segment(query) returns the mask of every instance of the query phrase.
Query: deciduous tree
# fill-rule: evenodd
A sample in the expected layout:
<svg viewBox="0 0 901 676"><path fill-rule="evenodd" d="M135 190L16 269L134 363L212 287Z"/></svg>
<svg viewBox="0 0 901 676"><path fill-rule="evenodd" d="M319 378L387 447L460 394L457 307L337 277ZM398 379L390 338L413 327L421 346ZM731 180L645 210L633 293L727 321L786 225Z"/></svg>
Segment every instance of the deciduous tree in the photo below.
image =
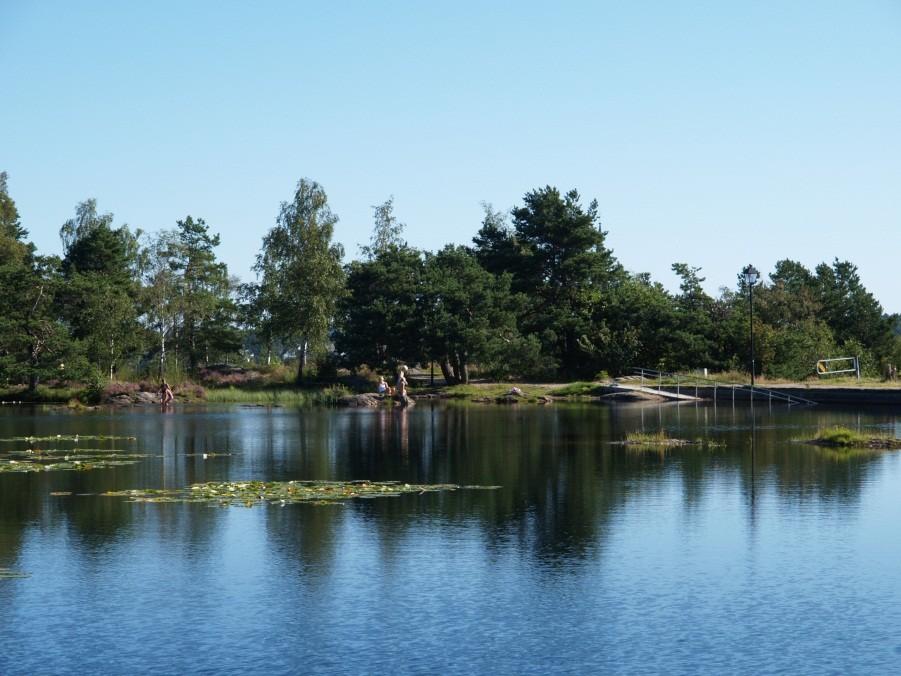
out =
<svg viewBox="0 0 901 676"><path fill-rule="evenodd" d="M275 333L284 339L295 341L298 347L298 382L302 381L309 349L324 346L335 314L336 305L344 291L344 273L341 263L343 248L332 240L338 218L330 209L325 191L319 184L308 179L300 179L292 201L283 203L276 225L265 237L254 269L260 277L261 297L266 300Z"/></svg>

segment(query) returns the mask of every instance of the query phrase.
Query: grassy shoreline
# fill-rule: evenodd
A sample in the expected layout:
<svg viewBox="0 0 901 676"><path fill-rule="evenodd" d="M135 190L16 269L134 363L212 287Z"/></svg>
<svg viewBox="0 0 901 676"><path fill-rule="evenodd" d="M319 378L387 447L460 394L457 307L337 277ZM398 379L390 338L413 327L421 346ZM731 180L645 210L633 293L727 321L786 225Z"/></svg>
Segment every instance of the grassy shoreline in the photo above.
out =
<svg viewBox="0 0 901 676"><path fill-rule="evenodd" d="M342 396L375 391L375 386L362 382L344 382L319 383L301 387L286 383L263 383L250 385L204 386L188 383L175 389L176 403L231 403L266 406L336 406ZM427 397L453 401L481 403L516 400L525 403L546 403L551 400L566 401L591 401L609 392L610 381L573 381L558 383L521 383L475 382L470 384L428 387L420 383L411 383L410 394L414 397ZM24 386L0 388L0 403L5 404L69 404L75 407L97 403L113 403L110 399L124 392L133 394L141 391L137 383L115 382L110 384L100 402L89 401L87 387L72 384L59 387L40 385L35 393L29 393ZM896 395L901 404L901 383L880 381L876 379L844 379L826 382L793 383L786 381L759 381L757 386L775 389L790 388L804 389L811 393L834 391L853 392L862 404L867 404L867 393ZM687 390L689 381L687 376L681 383ZM664 379L663 386L673 385Z"/></svg>

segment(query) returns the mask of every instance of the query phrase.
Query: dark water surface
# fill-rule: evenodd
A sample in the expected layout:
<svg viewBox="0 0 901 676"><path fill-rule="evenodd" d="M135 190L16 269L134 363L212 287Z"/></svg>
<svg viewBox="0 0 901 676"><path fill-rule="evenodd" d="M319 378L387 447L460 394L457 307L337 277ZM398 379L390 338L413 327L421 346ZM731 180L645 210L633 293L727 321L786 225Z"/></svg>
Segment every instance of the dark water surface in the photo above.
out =
<svg viewBox="0 0 901 676"><path fill-rule="evenodd" d="M901 674L901 453L840 457L793 441L835 423L901 435L901 411L864 412L687 406L418 407L406 412L219 408L81 414L5 407L0 413L0 437L65 434L136 436L136 441L103 441L104 446L153 455L135 465L84 472L0 475L0 567L28 572L28 579L0 579L0 674L153 673L800 673ZM120 498L76 494L128 488L181 487L208 480L360 479L503 486L498 491L465 491L357 501L338 506L232 507L127 503ZM609 444L631 431L662 429L674 436L715 438L724 447L644 453ZM202 452L233 453L203 460ZM0 455L18 446L1 442Z"/></svg>

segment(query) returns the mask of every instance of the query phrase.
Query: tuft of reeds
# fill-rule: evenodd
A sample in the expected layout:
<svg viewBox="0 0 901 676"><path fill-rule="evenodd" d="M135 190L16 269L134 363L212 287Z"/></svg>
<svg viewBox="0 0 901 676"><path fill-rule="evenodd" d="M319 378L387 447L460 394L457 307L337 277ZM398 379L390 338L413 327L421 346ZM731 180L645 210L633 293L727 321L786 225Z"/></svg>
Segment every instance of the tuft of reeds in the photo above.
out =
<svg viewBox="0 0 901 676"><path fill-rule="evenodd" d="M626 434L625 443L630 444L642 445L661 444L669 445L681 440L670 438L663 429L650 433L646 432L630 432Z"/></svg>
<svg viewBox="0 0 901 676"><path fill-rule="evenodd" d="M339 399L349 392L343 387L337 386L316 390L275 388L257 389L245 389L233 387L221 388L206 388L206 401L212 403L238 403L269 406L303 407L310 406L332 406L337 405Z"/></svg>
<svg viewBox="0 0 901 676"><path fill-rule="evenodd" d="M839 449L890 449L901 448L901 440L885 434L862 433L840 425L836 425L819 431L815 437L809 442L816 445L833 447Z"/></svg>

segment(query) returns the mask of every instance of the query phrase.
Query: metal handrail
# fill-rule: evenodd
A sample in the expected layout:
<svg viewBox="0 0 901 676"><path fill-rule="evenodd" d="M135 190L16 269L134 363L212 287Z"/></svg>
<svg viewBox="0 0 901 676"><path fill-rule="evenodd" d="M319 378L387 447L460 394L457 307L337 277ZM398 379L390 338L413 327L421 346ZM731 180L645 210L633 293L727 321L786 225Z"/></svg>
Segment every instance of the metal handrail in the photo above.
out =
<svg viewBox="0 0 901 676"><path fill-rule="evenodd" d="M760 393L769 398L787 402L789 406L798 404L812 406L817 405L817 402L805 398L755 386L749 386L737 383L724 383L702 376L692 375L687 377L689 381L694 383L696 397L697 393L698 382L708 383L714 385L714 391L718 387L731 387L733 391L733 401L735 389L750 392L752 398L755 393ZM676 390L678 395L681 386L680 378L686 378L686 376L675 373L637 367L632 369L633 373L641 376L643 387L646 376L658 382L658 390L662 388L663 378L676 380Z"/></svg>

